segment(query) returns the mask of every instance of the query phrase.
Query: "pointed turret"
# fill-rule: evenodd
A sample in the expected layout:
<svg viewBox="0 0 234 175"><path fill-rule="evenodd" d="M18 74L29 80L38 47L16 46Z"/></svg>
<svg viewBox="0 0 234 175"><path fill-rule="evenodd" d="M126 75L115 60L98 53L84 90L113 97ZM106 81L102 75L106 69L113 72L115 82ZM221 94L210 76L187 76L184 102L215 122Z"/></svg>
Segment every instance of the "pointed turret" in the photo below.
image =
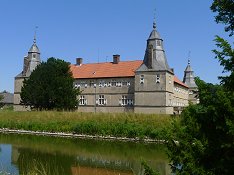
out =
<svg viewBox="0 0 234 175"><path fill-rule="evenodd" d="M194 79L194 72L191 67L190 63L190 59L188 59L188 64L184 72L184 76L183 81L189 88L197 88L197 86Z"/></svg>
<svg viewBox="0 0 234 175"><path fill-rule="evenodd" d="M23 75L25 76L29 76L34 69L41 63L40 56L40 52L38 47L36 43L36 34L34 37L33 44L29 50L28 52L28 56L24 57L24 62Z"/></svg>
<svg viewBox="0 0 234 175"><path fill-rule="evenodd" d="M37 45L36 46L36 41L34 38L34 42L30 49L28 53L36 53L40 54L40 52Z"/></svg>
<svg viewBox="0 0 234 175"><path fill-rule="evenodd" d="M156 27L156 22L154 22L153 25L153 29L149 36L148 40L147 41L147 45L146 49L143 63L145 63L137 70L139 71L143 71L151 69L154 70L159 71L164 70L172 72L168 65L165 53L163 46L163 39L161 39L160 34L157 32Z"/></svg>

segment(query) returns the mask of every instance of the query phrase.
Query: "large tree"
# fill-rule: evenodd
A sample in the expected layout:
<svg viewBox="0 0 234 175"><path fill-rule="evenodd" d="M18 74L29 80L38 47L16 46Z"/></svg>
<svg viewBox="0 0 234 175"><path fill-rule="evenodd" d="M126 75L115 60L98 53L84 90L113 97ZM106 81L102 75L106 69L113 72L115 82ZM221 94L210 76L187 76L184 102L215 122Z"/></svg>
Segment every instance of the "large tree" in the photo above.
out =
<svg viewBox="0 0 234 175"><path fill-rule="evenodd" d="M167 143L169 158L171 159L173 170L178 174L196 174L225 175L234 174L233 164L234 166L234 80L233 82L234 76L234 52L232 46L227 41L216 35L216 44L218 48L214 50L215 58L219 60L220 64L223 68L226 75L220 77L221 81L221 85L215 85L207 83L199 79L196 80L199 90L200 105L191 105L183 111L180 122L174 122L171 131L168 136L168 143ZM230 32L230 37L233 37L234 25L233 17L234 9L234 0L214 0L211 9L215 12L217 12L216 21L225 24L225 31Z"/></svg>
<svg viewBox="0 0 234 175"><path fill-rule="evenodd" d="M74 80L71 73L69 63L62 60L53 58L49 58L46 62L42 62L32 73L29 78L24 80L24 81L21 93L21 104L26 106L30 106L31 109L42 110L71 110L75 109L78 103L77 96L80 92L74 88L73 84Z"/></svg>
<svg viewBox="0 0 234 175"><path fill-rule="evenodd" d="M210 84L198 79L195 81L198 85L199 91L200 104L196 105L191 105L184 110L182 114L179 122L174 122L170 133L169 133L167 146L168 148L169 157L171 160L174 171L178 174L190 174L209 175L218 174L216 175L234 174L233 163L234 165L234 112L233 101L229 94L222 86Z"/></svg>

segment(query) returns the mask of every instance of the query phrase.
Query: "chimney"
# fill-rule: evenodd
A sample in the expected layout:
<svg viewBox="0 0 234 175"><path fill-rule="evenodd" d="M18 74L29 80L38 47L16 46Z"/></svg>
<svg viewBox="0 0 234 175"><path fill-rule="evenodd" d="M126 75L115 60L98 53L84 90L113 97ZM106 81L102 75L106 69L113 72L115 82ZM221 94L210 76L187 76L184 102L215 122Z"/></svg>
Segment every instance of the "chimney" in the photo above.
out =
<svg viewBox="0 0 234 175"><path fill-rule="evenodd" d="M83 58L76 58L76 64L77 66L81 66L83 61Z"/></svg>
<svg viewBox="0 0 234 175"><path fill-rule="evenodd" d="M116 54L118 55L113 55L113 64L118 64L120 60L120 55Z"/></svg>

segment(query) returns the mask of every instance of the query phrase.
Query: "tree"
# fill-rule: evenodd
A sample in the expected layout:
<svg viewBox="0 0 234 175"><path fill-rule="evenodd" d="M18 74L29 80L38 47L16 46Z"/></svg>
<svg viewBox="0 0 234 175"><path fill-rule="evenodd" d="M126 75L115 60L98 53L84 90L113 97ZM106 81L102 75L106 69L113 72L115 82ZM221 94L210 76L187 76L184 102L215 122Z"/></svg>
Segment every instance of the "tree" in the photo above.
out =
<svg viewBox="0 0 234 175"><path fill-rule="evenodd" d="M225 30L226 32L230 32L230 36L234 34L234 4L233 0L214 0L214 1L211 6L211 10L218 13L215 19L217 23L221 23L225 24Z"/></svg>
<svg viewBox="0 0 234 175"><path fill-rule="evenodd" d="M223 72L229 73L229 75L219 77L221 80L221 85L215 85L208 83L206 83L198 78L196 81L199 91L200 104L196 105L191 105L183 111L180 122L173 122L171 130L168 135L168 141L167 145L169 158L171 159L173 171L177 174L206 174L210 175L217 174L217 175L234 174L233 164L234 166L234 86L233 88L234 78L233 72L234 66L234 52L230 44L222 38L216 35L216 45L219 50L216 49L212 51L216 54L215 58L219 60L221 66L223 66ZM234 28L234 0L214 0L211 8L214 12L218 12L216 19L217 23L225 23L225 31L230 32L230 38L233 34Z"/></svg>
<svg viewBox="0 0 234 175"><path fill-rule="evenodd" d="M171 159L173 170L178 174L218 174L234 174L233 166L234 162L234 142L233 144L234 136L234 109L232 100L229 98L228 94L222 86L210 84L199 79L195 81L198 85L199 90L200 104L196 105L191 105L182 112L180 123L174 122L172 128L167 139L168 139L167 147L168 147L169 158Z"/></svg>
<svg viewBox="0 0 234 175"><path fill-rule="evenodd" d="M4 99L3 95L0 94L0 106L1 108L4 104L2 103L3 97Z"/></svg>
<svg viewBox="0 0 234 175"><path fill-rule="evenodd" d="M74 88L73 84L74 80L71 73L69 63L59 59L52 58L47 59L47 62L42 62L31 74L29 78L24 80L22 89L21 94L21 104L26 106L30 106L31 109L42 110L71 110L75 109L78 103L77 96L80 92Z"/></svg>
<svg viewBox="0 0 234 175"><path fill-rule="evenodd" d="M223 76L219 76L220 81L221 79L221 84L223 84L226 89L233 92L234 90L234 50L228 42L222 38L218 36L217 35L215 40L216 42L216 46L221 49L219 50L216 49L212 51L216 54L215 58L219 60L221 66L222 64L223 68L224 66L223 73L230 73L229 75Z"/></svg>
<svg viewBox="0 0 234 175"><path fill-rule="evenodd" d="M224 68L223 72L227 73L231 74L226 76L221 76L218 78L222 81L220 82L229 90L234 92L234 50L228 42L224 39L218 36L217 35L215 39L216 45L219 49L219 50L216 49L212 51L216 54L215 58L219 60L221 66L225 67ZM214 0L213 4L211 6L211 10L216 13L218 13L215 18L216 22L225 24L225 30L226 32L230 32L229 36L231 37L234 33L234 1L232 0Z"/></svg>

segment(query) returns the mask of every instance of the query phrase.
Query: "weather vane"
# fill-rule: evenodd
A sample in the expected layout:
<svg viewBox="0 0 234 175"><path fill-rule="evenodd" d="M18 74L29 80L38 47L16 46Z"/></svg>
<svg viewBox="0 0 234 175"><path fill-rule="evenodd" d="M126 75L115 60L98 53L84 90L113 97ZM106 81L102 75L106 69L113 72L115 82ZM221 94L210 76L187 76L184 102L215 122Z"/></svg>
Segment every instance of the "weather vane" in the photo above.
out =
<svg viewBox="0 0 234 175"><path fill-rule="evenodd" d="M36 34L38 27L38 26L35 27L34 36L34 43L36 43Z"/></svg>
<svg viewBox="0 0 234 175"><path fill-rule="evenodd" d="M189 51L188 54L188 63L190 66L190 63L191 51Z"/></svg>
<svg viewBox="0 0 234 175"><path fill-rule="evenodd" d="M153 28L156 28L156 7L154 10L154 17Z"/></svg>

